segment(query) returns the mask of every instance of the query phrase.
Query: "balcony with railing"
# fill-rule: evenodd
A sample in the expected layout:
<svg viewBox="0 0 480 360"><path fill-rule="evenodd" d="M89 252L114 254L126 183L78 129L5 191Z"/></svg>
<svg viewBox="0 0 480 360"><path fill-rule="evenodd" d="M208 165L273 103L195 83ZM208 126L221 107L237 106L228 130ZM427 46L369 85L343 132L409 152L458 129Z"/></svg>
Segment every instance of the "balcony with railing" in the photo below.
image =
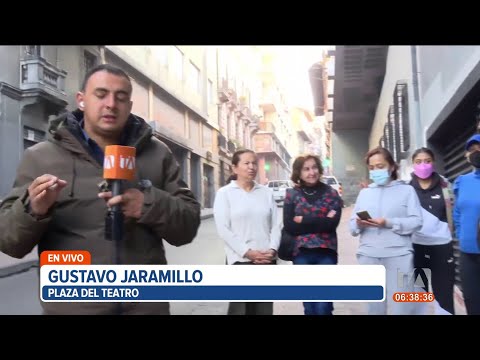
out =
<svg viewBox="0 0 480 360"><path fill-rule="evenodd" d="M218 146L221 148L226 148L226 142L227 144L226 137L224 135L220 134L218 134Z"/></svg>
<svg viewBox="0 0 480 360"><path fill-rule="evenodd" d="M258 126L260 131L275 133L275 126L273 123L269 122L261 121L263 122L259 122L259 126Z"/></svg>
<svg viewBox="0 0 480 360"><path fill-rule="evenodd" d="M251 132L255 132L259 130L259 128L260 118L257 116L252 114L250 124L249 122L248 126Z"/></svg>
<svg viewBox="0 0 480 360"><path fill-rule="evenodd" d="M230 108L235 108L235 107L237 103L237 95L235 90L229 86L228 80L224 79L222 79L220 83L220 85L218 89L218 99L220 103L227 103Z"/></svg>
<svg viewBox="0 0 480 360"><path fill-rule="evenodd" d="M21 73L20 84L20 89L24 91L42 91L62 101L66 101L65 84L65 80L67 73L63 70L59 69L51 64L41 57L29 57L20 61L20 69Z"/></svg>
<svg viewBox="0 0 480 360"><path fill-rule="evenodd" d="M228 149L230 153L234 153L235 152L237 147L235 143L231 140L229 140L227 144Z"/></svg>
<svg viewBox="0 0 480 360"><path fill-rule="evenodd" d="M219 133L218 136L218 144L219 154L223 156L230 157L232 154L229 147L229 142L225 136L221 133Z"/></svg>
<svg viewBox="0 0 480 360"><path fill-rule="evenodd" d="M237 107L236 114L239 119L244 119L250 121L251 115L251 110L245 105L239 104Z"/></svg>

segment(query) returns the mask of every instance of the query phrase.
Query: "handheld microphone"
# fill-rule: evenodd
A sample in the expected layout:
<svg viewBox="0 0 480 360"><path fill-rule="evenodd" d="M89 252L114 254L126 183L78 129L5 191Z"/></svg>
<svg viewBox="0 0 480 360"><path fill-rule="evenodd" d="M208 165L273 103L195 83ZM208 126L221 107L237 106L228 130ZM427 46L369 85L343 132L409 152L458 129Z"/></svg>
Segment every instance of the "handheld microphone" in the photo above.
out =
<svg viewBox="0 0 480 360"><path fill-rule="evenodd" d="M103 178L111 181L113 197L114 196L120 195L122 191L121 186L121 180L133 180L135 177L135 160L136 150L134 147L115 145L110 145L105 147L104 166Z"/></svg>
<svg viewBox="0 0 480 360"><path fill-rule="evenodd" d="M103 178L109 180L133 180L135 177L135 164L136 148L134 147L115 145L110 145L105 147L104 168Z"/></svg>
<svg viewBox="0 0 480 360"><path fill-rule="evenodd" d="M135 162L136 148L134 147L115 145L108 145L105 149L103 176L111 185L112 197L121 195L123 191L122 186L122 180L134 180L135 176ZM107 215L105 226L105 235L106 239L115 241L117 245L116 252L117 263L120 263L120 252L118 246L119 242L123 239L123 214L121 210L121 205L114 205Z"/></svg>

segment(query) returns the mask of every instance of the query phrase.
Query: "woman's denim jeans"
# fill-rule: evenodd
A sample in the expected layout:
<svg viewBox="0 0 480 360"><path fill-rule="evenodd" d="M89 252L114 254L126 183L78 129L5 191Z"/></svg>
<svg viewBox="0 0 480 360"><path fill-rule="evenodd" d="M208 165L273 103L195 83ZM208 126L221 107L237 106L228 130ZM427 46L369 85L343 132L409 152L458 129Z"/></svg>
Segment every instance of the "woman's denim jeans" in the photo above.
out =
<svg viewBox="0 0 480 360"><path fill-rule="evenodd" d="M301 248L299 252L293 259L293 265L336 265L338 261L338 256L336 252L330 249L318 248L313 249ZM304 302L304 311L305 315L333 315L333 302Z"/></svg>

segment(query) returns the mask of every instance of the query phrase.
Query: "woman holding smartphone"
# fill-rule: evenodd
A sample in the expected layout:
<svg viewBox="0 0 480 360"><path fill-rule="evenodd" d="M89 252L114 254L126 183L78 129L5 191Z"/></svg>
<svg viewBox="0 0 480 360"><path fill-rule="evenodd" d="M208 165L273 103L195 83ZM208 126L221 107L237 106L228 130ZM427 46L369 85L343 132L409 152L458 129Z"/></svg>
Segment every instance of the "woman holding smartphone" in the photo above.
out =
<svg viewBox="0 0 480 360"><path fill-rule="evenodd" d="M413 274L413 249L411 237L413 233L421 228L422 224L421 206L414 189L404 182L398 180L398 167L391 154L387 149L379 147L368 152L365 159L369 170L369 176L372 183L367 187L362 189L357 198L350 222L350 229L353 236L360 236L360 244L357 251L357 257L359 264L370 265L384 265L386 269L386 293L384 302L374 302L368 303L368 314L376 315L397 314L411 314L413 310L411 304L393 301L393 293L398 292L413 292L413 284L409 279ZM365 220L360 219L357 214L366 210L371 218Z"/></svg>

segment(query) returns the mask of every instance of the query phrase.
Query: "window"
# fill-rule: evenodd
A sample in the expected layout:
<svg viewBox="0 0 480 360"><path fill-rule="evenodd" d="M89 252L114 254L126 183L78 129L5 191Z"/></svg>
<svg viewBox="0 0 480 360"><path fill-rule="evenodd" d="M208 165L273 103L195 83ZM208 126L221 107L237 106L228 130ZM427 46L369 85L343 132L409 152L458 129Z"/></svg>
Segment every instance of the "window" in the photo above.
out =
<svg viewBox="0 0 480 360"><path fill-rule="evenodd" d="M327 85L327 94L330 95L334 95L334 81L333 79L329 79Z"/></svg>
<svg viewBox="0 0 480 360"><path fill-rule="evenodd" d="M27 45L25 48L25 52L27 56L41 57L41 46L37 45Z"/></svg>
<svg viewBox="0 0 480 360"><path fill-rule="evenodd" d="M23 129L24 149L25 149L36 144L37 143L43 141L45 138L45 132L40 130L36 129L26 126L25 125Z"/></svg>
<svg viewBox="0 0 480 360"><path fill-rule="evenodd" d="M379 142L379 146L384 148L386 147L385 144L385 137L384 135L380 138Z"/></svg>
<svg viewBox="0 0 480 360"><path fill-rule="evenodd" d="M161 66L165 66L166 67L168 63L168 46L150 46L154 58L159 62Z"/></svg>
<svg viewBox="0 0 480 360"><path fill-rule="evenodd" d="M328 97L327 100L327 107L329 111L334 109L334 98L332 97Z"/></svg>
<svg viewBox="0 0 480 360"><path fill-rule="evenodd" d="M200 70L191 62L190 61L189 70L189 86L194 92L199 93L200 93Z"/></svg>
<svg viewBox="0 0 480 360"><path fill-rule="evenodd" d="M335 178L331 177L326 176L322 177L322 181L327 184L330 185L334 185L338 184L338 183Z"/></svg>
<svg viewBox="0 0 480 360"><path fill-rule="evenodd" d="M390 150L390 132L388 124L388 119L384 126L384 132L383 139L384 147Z"/></svg>
<svg viewBox="0 0 480 360"><path fill-rule="evenodd" d="M97 65L97 57L93 54L88 51L84 51L84 65L85 73L86 73L91 69Z"/></svg>
<svg viewBox="0 0 480 360"><path fill-rule="evenodd" d="M175 47L173 52L172 71L174 75L178 80L183 81L183 53L176 47Z"/></svg>
<svg viewBox="0 0 480 360"><path fill-rule="evenodd" d="M276 188L274 189L281 188L289 188L293 187L294 184L289 180L277 180L275 181L269 181L267 186L271 188Z"/></svg>
<svg viewBox="0 0 480 360"><path fill-rule="evenodd" d="M335 75L335 63L334 58L327 62L327 73L329 77Z"/></svg>
<svg viewBox="0 0 480 360"><path fill-rule="evenodd" d="M395 120L395 124L398 129L397 138L398 136L398 143L399 157L404 157L409 149L410 147L409 117L408 114L408 104L407 83L398 81L396 85L394 93L394 102Z"/></svg>
<svg viewBox="0 0 480 360"><path fill-rule="evenodd" d="M206 59L207 69L208 71L212 71L217 68L217 51L216 47L212 46L206 46L206 55L207 61Z"/></svg>
<svg viewBox="0 0 480 360"><path fill-rule="evenodd" d="M213 98L214 100L213 91L213 83L209 78L208 82L207 87L207 98L208 104L214 104Z"/></svg>
<svg viewBox="0 0 480 360"><path fill-rule="evenodd" d="M398 153L398 145L399 147L398 138L398 126L396 126L395 117L394 106L390 106L389 109L388 116L389 138L389 150L392 154L393 158L396 162L399 160Z"/></svg>

